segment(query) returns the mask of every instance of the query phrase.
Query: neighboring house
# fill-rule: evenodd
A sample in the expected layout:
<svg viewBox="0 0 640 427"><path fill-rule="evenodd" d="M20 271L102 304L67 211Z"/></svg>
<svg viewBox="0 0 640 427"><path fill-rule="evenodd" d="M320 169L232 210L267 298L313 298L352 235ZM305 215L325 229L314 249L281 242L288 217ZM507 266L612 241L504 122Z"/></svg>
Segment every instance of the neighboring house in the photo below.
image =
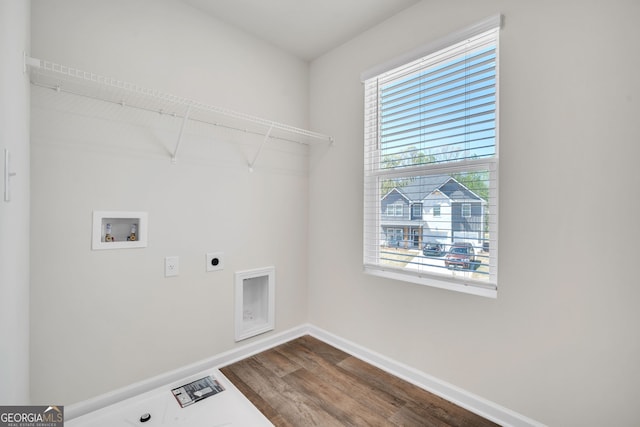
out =
<svg viewBox="0 0 640 427"><path fill-rule="evenodd" d="M447 244L460 241L482 242L486 209L486 201L451 176L427 176L417 178L408 184L392 188L381 200L381 228L383 243L389 246L408 248L420 248L427 242L436 242Z"/></svg>

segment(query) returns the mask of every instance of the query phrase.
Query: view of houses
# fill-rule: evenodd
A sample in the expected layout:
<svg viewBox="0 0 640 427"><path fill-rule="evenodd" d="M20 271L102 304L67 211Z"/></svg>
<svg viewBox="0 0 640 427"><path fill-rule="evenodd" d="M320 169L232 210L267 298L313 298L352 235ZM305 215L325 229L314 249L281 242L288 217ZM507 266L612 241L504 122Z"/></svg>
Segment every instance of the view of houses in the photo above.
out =
<svg viewBox="0 0 640 427"><path fill-rule="evenodd" d="M454 177L449 175L432 175L403 180L387 181L383 183L383 192L380 209L380 223L382 256L389 263L419 270L431 269L441 273L452 269L473 271L478 278L484 277L482 265L488 262L489 241L488 237L488 220L489 210L486 200ZM451 251L462 252L467 263L446 262Z"/></svg>
<svg viewBox="0 0 640 427"><path fill-rule="evenodd" d="M408 248L421 248L427 241L448 244L459 241L466 241L482 246L484 229L485 207L486 201L452 177L447 175L419 177L405 187L395 187L381 198L381 226L387 245Z"/></svg>

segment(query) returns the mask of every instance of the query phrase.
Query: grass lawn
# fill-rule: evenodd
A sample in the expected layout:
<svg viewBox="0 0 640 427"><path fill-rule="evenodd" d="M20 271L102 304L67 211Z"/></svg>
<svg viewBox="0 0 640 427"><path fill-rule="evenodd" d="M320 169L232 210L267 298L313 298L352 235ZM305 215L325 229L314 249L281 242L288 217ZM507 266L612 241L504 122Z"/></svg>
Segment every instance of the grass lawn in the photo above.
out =
<svg viewBox="0 0 640 427"><path fill-rule="evenodd" d="M394 267L403 268L415 257L421 253L417 250L411 250L400 248L388 248L384 247L386 248L381 248L380 252L381 264L388 264Z"/></svg>

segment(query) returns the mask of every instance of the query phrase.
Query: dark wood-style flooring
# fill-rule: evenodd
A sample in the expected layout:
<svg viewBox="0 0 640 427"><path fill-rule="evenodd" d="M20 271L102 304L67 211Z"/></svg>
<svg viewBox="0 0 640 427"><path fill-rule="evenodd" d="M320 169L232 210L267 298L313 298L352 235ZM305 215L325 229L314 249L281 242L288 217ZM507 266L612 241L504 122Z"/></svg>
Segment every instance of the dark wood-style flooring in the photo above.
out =
<svg viewBox="0 0 640 427"><path fill-rule="evenodd" d="M307 427L312 426L485 426L497 425L481 417L358 359L311 336L304 336L225 367L220 370L275 426Z"/></svg>

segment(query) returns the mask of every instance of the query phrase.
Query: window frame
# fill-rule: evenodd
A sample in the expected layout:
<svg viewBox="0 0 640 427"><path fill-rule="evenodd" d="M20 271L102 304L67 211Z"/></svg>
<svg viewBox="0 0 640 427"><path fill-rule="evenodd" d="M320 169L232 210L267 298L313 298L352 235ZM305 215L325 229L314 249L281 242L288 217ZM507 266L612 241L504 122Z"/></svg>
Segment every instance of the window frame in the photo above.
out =
<svg viewBox="0 0 640 427"><path fill-rule="evenodd" d="M492 157L481 159L468 158L448 164L429 164L425 166L411 166L406 170L399 168L380 169L378 149L372 149L366 132L372 128L367 121L367 100L365 100L365 173L364 264L364 272L372 275L493 298L497 297L498 282L497 277L498 245L498 169L499 147L499 35L502 19L502 15L496 15L442 39L401 56L371 69L361 75L363 83L394 69L489 31L495 31L495 153ZM488 173L490 183L488 201L493 202L491 214L493 220L489 222L489 241L491 249L489 256L490 273L488 283L445 275L434 274L383 266L379 261L371 263L372 252L376 252L374 259L379 260L380 244L370 244L377 241L374 230L381 230L380 215L368 213L368 205L380 200L380 180L435 175L439 173L450 174L453 169L463 173L484 171ZM466 218L472 217L472 207L469 203L468 216L463 216L464 207L460 215ZM377 131L380 135L380 123L376 123ZM411 217L413 220L413 207L411 207ZM433 216L437 217L434 205ZM370 196L377 193L378 197Z"/></svg>
<svg viewBox="0 0 640 427"><path fill-rule="evenodd" d="M396 202L392 203L388 203L386 211L386 216L393 217L403 217L404 215L404 204L400 202Z"/></svg>
<svg viewBox="0 0 640 427"><path fill-rule="evenodd" d="M423 204L419 202L418 202L411 204L411 220L421 220L423 217ZM417 215L416 212L416 208L417 210Z"/></svg>
<svg viewBox="0 0 640 427"><path fill-rule="evenodd" d="M387 241L396 240L394 241L403 242L404 240L404 231L402 228L396 227L388 227L386 230L386 237ZM389 238L389 232L392 236L393 234L392 238ZM400 238L398 240L398 233Z"/></svg>
<svg viewBox="0 0 640 427"><path fill-rule="evenodd" d="M472 216L472 207L471 203L467 202L463 202L462 204L461 202L461 216L464 218L471 218Z"/></svg>

